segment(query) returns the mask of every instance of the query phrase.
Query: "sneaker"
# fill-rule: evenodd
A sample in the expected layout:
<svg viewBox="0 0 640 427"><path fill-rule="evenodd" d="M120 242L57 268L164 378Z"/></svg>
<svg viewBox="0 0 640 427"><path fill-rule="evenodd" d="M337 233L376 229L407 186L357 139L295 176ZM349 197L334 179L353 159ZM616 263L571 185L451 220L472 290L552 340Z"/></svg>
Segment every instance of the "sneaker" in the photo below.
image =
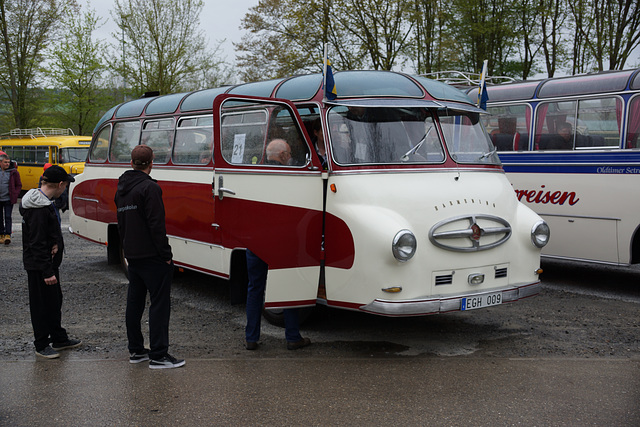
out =
<svg viewBox="0 0 640 427"><path fill-rule="evenodd" d="M287 349L290 350L296 350L307 346L311 344L311 342L309 338L302 338L301 340L294 342L288 342L287 345Z"/></svg>
<svg viewBox="0 0 640 427"><path fill-rule="evenodd" d="M52 346L48 346L43 349L38 351L37 349L36 351L36 355L44 358L49 359L59 358L60 354L50 347Z"/></svg>
<svg viewBox="0 0 640 427"><path fill-rule="evenodd" d="M82 341L73 339L68 339L67 341L59 343L53 343L52 346L53 350L59 351L60 350L69 349L79 347L82 343Z"/></svg>
<svg viewBox="0 0 640 427"><path fill-rule="evenodd" d="M142 351L132 352L130 354L130 363L135 364L147 361L149 360L149 350L147 349L143 349Z"/></svg>
<svg viewBox="0 0 640 427"><path fill-rule="evenodd" d="M4 235L4 243L5 245L9 245L11 242L11 235Z"/></svg>
<svg viewBox="0 0 640 427"><path fill-rule="evenodd" d="M257 342L253 342L245 341L245 346L246 350L257 350L258 348L258 344Z"/></svg>
<svg viewBox="0 0 640 427"><path fill-rule="evenodd" d="M154 369L165 369L176 368L181 367L185 365L185 361L180 359L176 359L176 358L168 354L160 359L150 359L149 368Z"/></svg>
<svg viewBox="0 0 640 427"><path fill-rule="evenodd" d="M3 244L5 242L6 236L7 235L0 234L0 244Z"/></svg>

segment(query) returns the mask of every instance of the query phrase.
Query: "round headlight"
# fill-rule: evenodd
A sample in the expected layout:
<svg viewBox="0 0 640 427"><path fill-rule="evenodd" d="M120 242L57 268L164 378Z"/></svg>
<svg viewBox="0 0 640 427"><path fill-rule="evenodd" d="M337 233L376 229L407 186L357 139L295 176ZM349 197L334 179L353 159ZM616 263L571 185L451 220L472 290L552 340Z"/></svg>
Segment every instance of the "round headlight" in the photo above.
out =
<svg viewBox="0 0 640 427"><path fill-rule="evenodd" d="M406 262L414 256L416 250L417 244L416 238L412 232L408 230L400 230L395 236L393 240L392 249L393 254L396 259L401 262Z"/></svg>
<svg viewBox="0 0 640 427"><path fill-rule="evenodd" d="M549 227L546 222L542 221L538 221L533 227L531 233L531 238L534 245L539 248L543 248L548 243L550 235L550 231Z"/></svg>

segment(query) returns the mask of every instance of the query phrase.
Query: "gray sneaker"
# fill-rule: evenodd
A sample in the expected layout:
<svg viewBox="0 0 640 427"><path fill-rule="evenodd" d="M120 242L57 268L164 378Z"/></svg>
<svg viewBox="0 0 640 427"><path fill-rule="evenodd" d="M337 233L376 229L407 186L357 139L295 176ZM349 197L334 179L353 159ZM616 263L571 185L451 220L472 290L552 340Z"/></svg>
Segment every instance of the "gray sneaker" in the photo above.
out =
<svg viewBox="0 0 640 427"><path fill-rule="evenodd" d="M149 350L147 349L143 349L142 351L132 352L130 354L130 363L135 364L147 361L149 360Z"/></svg>
<svg viewBox="0 0 640 427"><path fill-rule="evenodd" d="M36 350L36 355L41 357L43 358L50 359L59 358L60 354L50 347L52 346L48 346L41 350Z"/></svg>
<svg viewBox="0 0 640 427"><path fill-rule="evenodd" d="M176 359L176 358L168 354L160 359L151 359L149 363L149 369L165 369L176 368L181 367L185 365L185 361L180 359Z"/></svg>

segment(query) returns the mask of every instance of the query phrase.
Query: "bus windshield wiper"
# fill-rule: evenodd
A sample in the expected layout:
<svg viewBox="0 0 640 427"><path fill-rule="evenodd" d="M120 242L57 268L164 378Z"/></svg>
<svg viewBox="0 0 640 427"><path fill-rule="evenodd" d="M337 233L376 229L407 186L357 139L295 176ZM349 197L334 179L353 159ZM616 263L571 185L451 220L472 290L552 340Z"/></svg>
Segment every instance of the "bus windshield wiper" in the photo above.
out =
<svg viewBox="0 0 640 427"><path fill-rule="evenodd" d="M401 161L406 162L409 158L409 156L415 154L419 148L423 145L432 129L433 129L433 126L430 126L421 140L413 147L406 153L401 157Z"/></svg>
<svg viewBox="0 0 640 427"><path fill-rule="evenodd" d="M486 153L481 156L480 156L479 160L483 160L496 153L497 152L497 148L495 148L491 151Z"/></svg>

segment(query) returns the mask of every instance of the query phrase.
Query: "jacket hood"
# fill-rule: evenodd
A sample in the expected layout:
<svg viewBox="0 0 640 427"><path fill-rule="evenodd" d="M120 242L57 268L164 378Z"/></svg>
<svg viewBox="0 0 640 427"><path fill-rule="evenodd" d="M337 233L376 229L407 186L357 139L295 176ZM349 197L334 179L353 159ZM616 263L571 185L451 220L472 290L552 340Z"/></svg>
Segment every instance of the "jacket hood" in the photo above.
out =
<svg viewBox="0 0 640 427"><path fill-rule="evenodd" d="M135 187L142 182L147 180L152 179L147 173L137 170L129 170L120 176L118 183L117 190L123 197L127 194Z"/></svg>
<svg viewBox="0 0 640 427"><path fill-rule="evenodd" d="M52 201L37 188L28 191L23 197L21 202L21 206L25 209L30 209L46 207L46 206L51 205Z"/></svg>

